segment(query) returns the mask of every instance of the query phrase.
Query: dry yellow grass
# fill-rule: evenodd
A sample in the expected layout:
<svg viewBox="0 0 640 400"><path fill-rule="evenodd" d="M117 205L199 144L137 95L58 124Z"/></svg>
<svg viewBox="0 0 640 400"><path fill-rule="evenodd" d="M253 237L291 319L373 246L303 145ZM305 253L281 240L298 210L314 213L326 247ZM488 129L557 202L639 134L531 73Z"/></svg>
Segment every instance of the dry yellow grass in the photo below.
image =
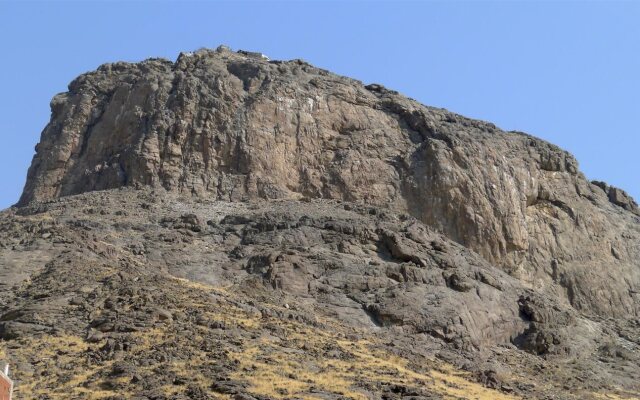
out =
<svg viewBox="0 0 640 400"><path fill-rule="evenodd" d="M234 300L234 295L224 289L177 279L184 306L199 310L206 318L260 334L269 323L276 322L279 329L277 337L268 335L251 340L241 341L230 347L227 356L237 365L231 379L247 382L249 392L275 399L317 399L310 389L338 394L346 399L367 400L372 395L357 388L362 381L385 383L422 388L448 399L512 400L516 397L487 388L474 381L469 374L437 360L420 359L417 365L387 351L372 335L370 340L351 340L349 334L355 333L334 320L322 319L322 328L291 320L267 320L236 307L232 302L220 301L213 307L198 296L191 296L190 293L214 292L223 299ZM82 354L103 344L88 344L77 336L43 336L21 340L19 349L8 349L0 344L0 359L10 357L37 361L37 375L23 376L15 396L16 400L37 398L45 394L51 400L74 398L96 400L115 395L115 391L105 390L103 377L112 368L113 362L109 361L93 364ZM178 376L188 375L188 380L207 390L214 399L228 400L232 397L214 391L212 378L198 372L211 362L211 355L206 352L207 333L204 327L194 326L194 335L190 340L189 347L192 355L189 360L181 360L162 365ZM132 357L154 351L156 347L170 345L180 339L169 324L159 326L130 334L132 346L128 354ZM184 386L166 385L159 389L168 396L183 394ZM637 398L623 395L593 394L592 398L627 400ZM68 364L74 368L61 375L41 372ZM109 383L126 387L125 378L110 377ZM139 367L140 374L153 374L155 366ZM118 395L128 398L129 394L118 391Z"/></svg>
<svg viewBox="0 0 640 400"><path fill-rule="evenodd" d="M324 330L312 329L297 323L285 322L282 326L288 334L286 347L278 343L264 341L229 356L238 363L238 369L232 378L245 381L250 385L249 389L252 393L278 399L296 398L307 399L317 398L308 393L311 388L337 394L349 399L364 400L369 398L366 393L358 391L356 383L360 380L425 388L446 398L465 398L481 400L504 400L517 398L484 387L470 380L467 374L457 371L451 366L441 363L431 362L432 368L424 372L417 371L409 367L408 361L396 356L376 349L376 343L365 340L351 341L344 339L339 330ZM322 349L328 347L338 350L343 356L337 358L321 355L310 356L308 352L299 350L303 345L308 349Z"/></svg>
<svg viewBox="0 0 640 400"><path fill-rule="evenodd" d="M209 285L202 283L188 280L188 279L176 277L172 277L173 280L184 286L195 289L210 292L212 291L222 295L229 295L228 289L233 285L225 286L217 286Z"/></svg>
<svg viewBox="0 0 640 400"><path fill-rule="evenodd" d="M97 382L93 385L87 385L91 377L100 371L111 366L109 362L98 365L93 365L84 359L82 354L91 347L80 338L75 336L56 336L44 335L20 340L20 348L7 351L7 356L16 359L37 360L38 376L15 376L18 381L15 387L15 396L16 400L36 398L45 395L51 399L66 399L75 397L86 399L98 399L113 396L114 392L101 390ZM68 364L81 365L81 369L76 367L72 373L59 375L60 367Z"/></svg>
<svg viewBox="0 0 640 400"><path fill-rule="evenodd" d="M338 321L323 320L326 330L292 321L279 321L285 343L263 339L243 347L240 351L230 353L229 357L237 363L236 371L231 378L247 382L252 393L278 399L298 398L303 399L318 399L308 392L311 388L337 394L349 399L364 400L369 398L366 393L358 391L356 383L360 380L426 387L448 398L465 398L506 400L516 398L487 388L470 380L468 375L455 370L450 366L433 362L433 369L426 372L415 371L408 366L408 361L381 351L375 351L376 344L365 340L353 341L345 339L345 329ZM257 330L264 324L258 316L250 315L232 306L218 307L215 312L207 311L203 315L249 330ZM178 278L177 282L192 289L213 292L222 296L232 296L225 288L215 287ZM327 345L349 355L347 359L310 355L307 349L324 349ZM192 303L192 307L203 308L207 305Z"/></svg>
<svg viewBox="0 0 640 400"><path fill-rule="evenodd" d="M592 393L591 395L597 399L610 400L636 400L640 399L640 395L636 394L628 393L617 395L619 394L599 393Z"/></svg>

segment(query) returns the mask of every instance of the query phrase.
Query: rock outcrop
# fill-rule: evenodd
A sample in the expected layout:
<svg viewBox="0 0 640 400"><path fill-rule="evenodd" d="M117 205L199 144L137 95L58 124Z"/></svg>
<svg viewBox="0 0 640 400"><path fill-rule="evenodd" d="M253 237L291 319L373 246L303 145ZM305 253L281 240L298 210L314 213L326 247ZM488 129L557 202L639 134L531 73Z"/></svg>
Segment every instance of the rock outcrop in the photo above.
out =
<svg viewBox="0 0 640 400"><path fill-rule="evenodd" d="M280 62L222 49L181 54L176 62L154 58L138 64L110 63L71 82L68 91L52 99L52 120L43 132L20 205L106 188L152 186L205 198L222 200L323 198L360 202L408 213L453 240L476 251L485 258L535 288L562 294L576 308L600 315L639 315L639 300L628 294L640 292L638 207L620 190L585 180L571 154L526 134L501 131L492 124L473 120L439 109L427 107L377 85L368 85L321 70L301 61Z"/></svg>
<svg viewBox="0 0 640 400"><path fill-rule="evenodd" d="M625 191L585 179L572 155L540 139L421 104L376 84L366 85L298 61L271 61L259 53L233 51L223 48L181 54L176 62L155 58L138 63L110 63L77 78L51 102L52 116L38 145L18 207L2 213L0 231L0 343L21 343L2 352L18 359L17 378L36 396L51 390L44 368L24 346L38 350L51 337L83 351L82 361L66 358L63 348L57 353L67 366L54 377L69 387L85 369L83 387L151 398L341 398L403 398L482 397L470 387L474 381L496 390L485 396L596 398L601 394L637 395L640 372L638 325L640 311L640 210ZM159 366L167 361L192 364L195 376ZM447 368L472 372L463 379L442 375Z"/></svg>
<svg viewBox="0 0 640 400"><path fill-rule="evenodd" d="M235 202L205 200L157 190L127 188L77 195L2 212L0 222L0 273L12 284L0 287L0 359L11 359L22 398L91 398L93 392L112 398L187 399L247 398L282 399L313 397L340 399L538 398L597 399L606 394L625 396L640 394L640 341L637 318L590 318L548 294L527 288L522 282L406 214L396 214L386 209L333 200L282 200Z"/></svg>

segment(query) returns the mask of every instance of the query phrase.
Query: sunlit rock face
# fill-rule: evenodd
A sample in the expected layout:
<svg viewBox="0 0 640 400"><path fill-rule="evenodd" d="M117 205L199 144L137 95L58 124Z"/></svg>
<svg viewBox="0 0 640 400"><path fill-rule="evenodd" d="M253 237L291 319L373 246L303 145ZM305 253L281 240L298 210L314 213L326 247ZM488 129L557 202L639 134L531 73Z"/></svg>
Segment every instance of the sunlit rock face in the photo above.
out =
<svg viewBox="0 0 640 400"><path fill-rule="evenodd" d="M535 137L425 106L376 84L366 85L298 61L271 61L263 54L222 48L181 54L175 62L156 58L137 63L109 63L72 81L67 92L53 97L51 121L42 133L19 206L0 212L0 361L10 359L20 395L25 398L262 399L320 398L329 399L540 398L594 399L606 397L635 398L640 391L640 212L634 200L620 189L584 179L572 155Z"/></svg>
<svg viewBox="0 0 640 400"><path fill-rule="evenodd" d="M137 64L121 63L107 64L72 81L68 92L56 95L51 103L52 115L37 149L19 205L90 191L116 188L150 186L209 199L231 200L324 198L366 203L408 213L453 240L473 250L530 286L556 293L579 309L602 315L638 315L639 307L635 293L640 292L638 207L622 190L586 181L572 155L548 143L523 133L505 132L490 124L422 105L380 85L367 85L314 67L302 61L271 61L252 53L236 53L222 48L181 54L176 62L155 58Z"/></svg>

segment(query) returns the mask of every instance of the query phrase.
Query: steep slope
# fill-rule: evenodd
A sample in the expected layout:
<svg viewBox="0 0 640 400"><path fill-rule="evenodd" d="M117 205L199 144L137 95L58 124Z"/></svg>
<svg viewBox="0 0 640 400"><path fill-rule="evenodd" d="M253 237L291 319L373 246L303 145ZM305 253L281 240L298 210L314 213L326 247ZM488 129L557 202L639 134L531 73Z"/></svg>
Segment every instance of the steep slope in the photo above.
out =
<svg viewBox="0 0 640 400"><path fill-rule="evenodd" d="M0 240L4 271L13 286L0 287L0 358L12 361L19 399L105 398L112 399L310 398L351 399L555 398L596 399L600 395L640 393L639 343L637 327L632 320L591 320L530 289L461 246L430 230L417 220L382 209L333 201L265 201L238 203L198 200L168 193L126 189L86 194L3 212ZM34 264L33 254L47 254ZM27 279L22 275L25 268L33 269Z"/></svg>
<svg viewBox="0 0 640 400"><path fill-rule="evenodd" d="M71 82L68 92L53 97L51 120L42 134L18 208L3 212L0 227L0 357L18 361L16 372L24 398L63 398L74 387L79 398L483 398L597 398L601 395L633 396L639 394L640 209L622 190L584 179L573 157L555 146L520 132L503 132L493 125L425 106L378 85L365 85L297 61L282 62L223 48L181 54L176 62L154 58L137 64L110 63ZM62 367L40 360L44 351Z"/></svg>
<svg viewBox="0 0 640 400"><path fill-rule="evenodd" d="M300 61L278 62L231 52L223 48L182 54L176 62L155 59L136 64L110 63L71 82L69 91L52 99L52 119L43 133L20 204L90 191L127 186L154 186L206 198L231 200L323 198L357 201L407 212L455 241L469 247L531 286L561 295L576 308L598 315L638 315L640 302L634 293L640 292L640 238L637 205L621 190L586 181L572 156L554 146L525 134L502 132L492 124L471 120L442 110L426 107L377 85L362 86L359 82L331 74Z"/></svg>

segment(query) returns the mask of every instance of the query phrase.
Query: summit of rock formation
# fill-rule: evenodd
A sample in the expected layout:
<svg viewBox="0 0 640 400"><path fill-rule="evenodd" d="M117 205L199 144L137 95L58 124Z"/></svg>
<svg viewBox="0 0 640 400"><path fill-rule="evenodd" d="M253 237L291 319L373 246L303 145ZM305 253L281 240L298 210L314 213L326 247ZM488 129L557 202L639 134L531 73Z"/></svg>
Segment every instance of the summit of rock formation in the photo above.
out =
<svg viewBox="0 0 640 400"><path fill-rule="evenodd" d="M284 399L593 398L635 398L640 392L640 208L623 190L584 178L572 154L523 132L506 132L491 124L420 104L378 84L365 84L299 61L273 61L258 53L221 48L180 54L177 60L151 59L138 63L111 63L79 77L51 101L52 118L43 131L18 206L2 212L0 222L0 359L16 360L17 395L27 398L84 398L139 399Z"/></svg>

